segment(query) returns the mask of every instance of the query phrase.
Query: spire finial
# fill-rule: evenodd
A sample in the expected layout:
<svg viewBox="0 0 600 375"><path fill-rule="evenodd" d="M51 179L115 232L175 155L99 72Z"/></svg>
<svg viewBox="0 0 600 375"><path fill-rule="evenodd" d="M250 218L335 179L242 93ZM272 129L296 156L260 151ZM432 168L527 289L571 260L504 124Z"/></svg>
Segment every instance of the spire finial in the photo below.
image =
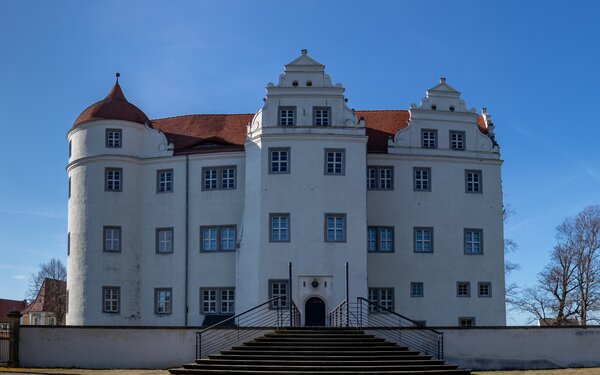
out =
<svg viewBox="0 0 600 375"><path fill-rule="evenodd" d="M118 71L116 74L116 79L117 83L118 83L120 75L120 74Z"/></svg>
<svg viewBox="0 0 600 375"><path fill-rule="evenodd" d="M307 49L303 49L302 48L301 53L303 56L307 55Z"/></svg>

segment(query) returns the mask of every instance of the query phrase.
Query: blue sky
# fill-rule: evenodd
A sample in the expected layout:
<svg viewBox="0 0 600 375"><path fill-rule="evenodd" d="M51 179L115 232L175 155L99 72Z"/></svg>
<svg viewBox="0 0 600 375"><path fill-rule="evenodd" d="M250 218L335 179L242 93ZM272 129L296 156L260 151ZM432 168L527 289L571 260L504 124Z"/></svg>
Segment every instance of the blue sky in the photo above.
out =
<svg viewBox="0 0 600 375"><path fill-rule="evenodd" d="M307 48L311 57L324 64L333 81L344 84L351 109L405 109L421 100L426 89L436 84L441 75L463 95L468 107L487 107L494 121L503 160L503 186L505 201L517 212L506 226L505 235L518 243L519 249L508 257L522 267L509 278L521 285L533 285L554 243L555 226L587 205L600 203L600 128L594 112L600 100L599 50L600 26L596 20L600 5L594 2L522 1L271 1L4 1L0 2L0 129L5 140L0 156L3 173L0 179L0 298L23 299L29 275L37 270L39 263L57 257L66 262L67 193L67 132L78 114L88 105L104 97L114 83L114 74L119 69L124 94L151 118L194 113L252 113L261 106L267 82L276 82L284 64L298 57L300 49ZM508 324L523 324L523 318L515 314L508 319Z"/></svg>

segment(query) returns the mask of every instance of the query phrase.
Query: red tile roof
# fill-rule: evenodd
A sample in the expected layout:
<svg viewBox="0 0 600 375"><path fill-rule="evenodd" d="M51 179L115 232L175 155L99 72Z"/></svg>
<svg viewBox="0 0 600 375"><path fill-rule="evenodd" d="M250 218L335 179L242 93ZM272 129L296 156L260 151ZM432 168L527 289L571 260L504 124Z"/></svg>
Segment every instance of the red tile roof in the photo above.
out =
<svg viewBox="0 0 600 375"><path fill-rule="evenodd" d="M31 312L54 312L56 309L56 303L62 303L57 300L66 295L66 282L60 280L45 278L36 298L28 307L21 312L24 314ZM46 294L54 293L54 295L47 298Z"/></svg>
<svg viewBox="0 0 600 375"><path fill-rule="evenodd" d="M252 121L254 114L196 114L151 120L154 128L163 132L169 141L174 143L175 149L175 154L220 152L243 150L248 123ZM360 110L355 112L359 121L362 117L365 122L366 134L369 138L367 148L369 153L387 153L388 139L393 139L397 131L408 126L409 116L408 110ZM477 123L482 133L486 134L486 127L481 116L477 116Z"/></svg>
<svg viewBox="0 0 600 375"><path fill-rule="evenodd" d="M105 98L93 104L84 110L78 117L73 124L73 128L83 123L96 120L109 119L113 119L129 121L141 124L146 124L150 125L150 121L143 111L134 105L128 102L125 97L118 82L118 80Z"/></svg>
<svg viewBox="0 0 600 375"><path fill-rule="evenodd" d="M21 311L27 307L26 301L22 300L18 300L0 299L0 323L10 322L6 315L10 312L15 311Z"/></svg>

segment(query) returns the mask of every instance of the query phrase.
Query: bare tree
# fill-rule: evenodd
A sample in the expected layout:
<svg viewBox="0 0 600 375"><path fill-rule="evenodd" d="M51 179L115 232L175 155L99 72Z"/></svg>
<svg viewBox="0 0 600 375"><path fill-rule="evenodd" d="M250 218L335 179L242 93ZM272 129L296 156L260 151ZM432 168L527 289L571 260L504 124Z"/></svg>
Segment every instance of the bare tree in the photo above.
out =
<svg viewBox="0 0 600 375"><path fill-rule="evenodd" d="M575 273L581 324L585 325L590 321L599 321L592 315L600 310L600 205L588 206L574 217L568 218L557 228L558 234L558 240L560 245L567 248L574 254L576 265L576 271Z"/></svg>
<svg viewBox="0 0 600 375"><path fill-rule="evenodd" d="M547 319L553 315L552 301L549 298L548 294L538 288L529 287L519 291L519 292L515 297L513 304L517 309L530 314L532 317L529 323L539 320Z"/></svg>
<svg viewBox="0 0 600 375"><path fill-rule="evenodd" d="M555 246L552 254L551 261L539 275L538 284L541 290L547 293L550 302L550 306L554 316L556 325L564 325L578 313L579 307L578 300L576 295L577 285L576 273L577 269L577 261L576 254L570 249L559 246Z"/></svg>
<svg viewBox="0 0 600 375"><path fill-rule="evenodd" d="M504 245L505 261L504 265L506 279L512 271L520 269L520 267L518 264L506 259L507 255L516 251L519 245L513 240L509 238L504 238ZM505 286L505 299L506 303L514 307L518 299L519 292L519 288L517 284L513 282L509 283L507 282ZM508 204L503 207L503 218L504 224L516 213L510 204Z"/></svg>
<svg viewBox="0 0 600 375"><path fill-rule="evenodd" d="M40 264L38 272L31 275L29 282L29 286L26 292L26 297L29 303L35 300L39 293L45 280L49 280L46 284L44 293L45 305L48 306L55 315L58 322L62 322L66 313L66 291L65 284L67 273L66 268L62 262L56 258L52 258L49 262Z"/></svg>

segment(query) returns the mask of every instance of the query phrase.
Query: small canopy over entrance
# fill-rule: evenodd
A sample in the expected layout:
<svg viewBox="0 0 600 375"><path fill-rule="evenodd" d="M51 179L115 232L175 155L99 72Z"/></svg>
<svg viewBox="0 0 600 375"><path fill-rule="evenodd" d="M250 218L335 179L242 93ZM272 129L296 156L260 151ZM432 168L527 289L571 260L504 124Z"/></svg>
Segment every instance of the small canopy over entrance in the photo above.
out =
<svg viewBox="0 0 600 375"><path fill-rule="evenodd" d="M317 297L310 297L305 303L305 326L325 326L326 319L325 310L325 302L321 298Z"/></svg>

